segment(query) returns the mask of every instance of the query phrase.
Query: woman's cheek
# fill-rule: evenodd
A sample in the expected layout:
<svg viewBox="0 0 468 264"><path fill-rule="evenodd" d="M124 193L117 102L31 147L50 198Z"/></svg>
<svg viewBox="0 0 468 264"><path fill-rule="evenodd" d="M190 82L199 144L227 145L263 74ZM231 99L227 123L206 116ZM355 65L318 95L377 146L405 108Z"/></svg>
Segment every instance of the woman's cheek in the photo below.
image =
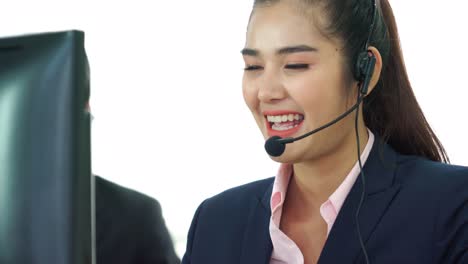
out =
<svg viewBox="0 0 468 264"><path fill-rule="evenodd" d="M298 103L300 107L305 108L311 107L320 103L322 97L320 89L317 85L312 82L301 81L295 84L289 85L289 93L292 98Z"/></svg>
<svg viewBox="0 0 468 264"><path fill-rule="evenodd" d="M246 104L252 112L253 111L254 111L258 104L257 94L253 88L245 84L245 82L244 82L242 91L243 93L243 97Z"/></svg>

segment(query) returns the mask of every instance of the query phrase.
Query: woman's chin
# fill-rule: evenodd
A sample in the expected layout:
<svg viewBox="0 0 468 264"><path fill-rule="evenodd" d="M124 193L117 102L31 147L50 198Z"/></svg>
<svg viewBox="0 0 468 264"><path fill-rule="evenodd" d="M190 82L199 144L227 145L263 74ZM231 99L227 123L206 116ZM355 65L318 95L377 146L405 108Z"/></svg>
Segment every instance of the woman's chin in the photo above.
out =
<svg viewBox="0 0 468 264"><path fill-rule="evenodd" d="M296 163L300 161L300 157L296 157L298 156L293 154L295 153L291 153L286 150L282 155L276 157L272 156L270 156L271 159L276 162L280 163L284 163L291 164Z"/></svg>

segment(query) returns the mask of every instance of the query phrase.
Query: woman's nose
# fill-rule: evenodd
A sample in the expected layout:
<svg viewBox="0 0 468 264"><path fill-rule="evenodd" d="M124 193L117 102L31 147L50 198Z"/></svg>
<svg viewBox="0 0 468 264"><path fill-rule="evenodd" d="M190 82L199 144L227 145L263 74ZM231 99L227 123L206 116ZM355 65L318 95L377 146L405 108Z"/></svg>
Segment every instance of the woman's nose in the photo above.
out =
<svg viewBox="0 0 468 264"><path fill-rule="evenodd" d="M266 103L270 103L284 99L287 95L286 90L283 85L283 84L278 76L278 74L265 72L260 82L258 92L258 98L261 102Z"/></svg>

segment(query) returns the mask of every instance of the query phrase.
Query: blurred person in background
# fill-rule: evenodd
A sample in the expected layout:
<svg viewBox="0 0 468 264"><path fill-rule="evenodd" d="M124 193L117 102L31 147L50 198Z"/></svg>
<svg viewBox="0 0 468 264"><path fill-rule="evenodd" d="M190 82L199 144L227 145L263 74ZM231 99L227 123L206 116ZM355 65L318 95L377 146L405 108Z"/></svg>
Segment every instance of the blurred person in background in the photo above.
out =
<svg viewBox="0 0 468 264"><path fill-rule="evenodd" d="M97 264L180 264L180 259L176 254L173 243L163 217L161 206L157 200L141 193L119 185L105 179L99 176L95 175L95 188L96 232L96 258ZM91 121L94 119L88 103L87 110L91 115Z"/></svg>
<svg viewBox="0 0 468 264"><path fill-rule="evenodd" d="M96 256L97 264L177 264L181 262L176 254L174 248L169 232L164 221L160 204L155 199L130 189L118 185L95 175L96 219Z"/></svg>

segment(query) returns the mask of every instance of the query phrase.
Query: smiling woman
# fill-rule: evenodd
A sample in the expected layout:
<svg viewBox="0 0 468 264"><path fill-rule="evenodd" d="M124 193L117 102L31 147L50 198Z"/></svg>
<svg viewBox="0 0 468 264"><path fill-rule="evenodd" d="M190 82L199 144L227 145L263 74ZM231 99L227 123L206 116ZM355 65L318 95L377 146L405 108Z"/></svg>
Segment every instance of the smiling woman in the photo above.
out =
<svg viewBox="0 0 468 264"><path fill-rule="evenodd" d="M468 168L448 165L448 158L442 145L429 125L413 93L406 71L393 12L387 0L358 0L348 1L326 0L256 0L248 24L245 46L241 53L245 62L243 81L243 94L245 101L265 139L300 138L294 142L288 141L287 148L269 153L272 159L281 164L277 176L230 189L206 200L198 208L193 219L183 263L273 263L466 263L468 259L468 191Z"/></svg>
<svg viewBox="0 0 468 264"><path fill-rule="evenodd" d="M281 121L273 131L260 130L244 102L241 86L243 69L247 66L239 51L244 48L257 50L261 56L265 54L264 46L254 46L246 42L245 33L253 1L186 0L170 1L104 1L82 0L73 2L56 0L26 1L2 1L1 19L0 36L18 35L24 33L80 29L86 32L86 46L91 68L91 109L95 119L92 124L92 162L93 172L119 184L157 198L161 205L164 218L180 257L186 250L187 232L197 206L205 199L226 189L275 174L279 164L268 158L263 148L268 133L277 133L280 128L289 129ZM467 1L454 0L436 1L389 0L395 13L410 81L425 116L455 164L468 164L468 143L465 139L468 132L466 104L467 93L466 71L468 36L465 32L468 18L465 14ZM317 70L313 63L289 60L287 68L282 69L277 77L292 79ZM308 17L307 22L315 23L313 5L326 6L326 1L296 1L289 3L300 4L299 13ZM288 43L273 49L306 45L320 50L282 56L318 57L322 51L316 42L306 43ZM362 19L361 42L368 35L370 18ZM298 108L301 97L293 107L278 110L297 111L297 115L305 115L305 109ZM311 122L319 116L307 115L301 126L313 129ZM431 192L417 208L432 202L438 196ZM225 215L233 219L242 219L247 217L234 210ZM327 37L327 20L319 20L318 28ZM265 230L249 224L250 229L240 228L239 233ZM244 72L251 77L263 74L261 69ZM330 87L309 87L310 92L317 93ZM364 218L369 203L366 198L360 214ZM349 244L359 250L359 242L356 235ZM371 131L382 138L384 133L374 131L368 122L363 122ZM371 246L365 248L371 256L379 252ZM287 143L284 155L289 155L294 146ZM371 175L365 174L367 191L371 184ZM356 149L350 149L349 158L358 156ZM361 0L357 6L371 6L367 0ZM400 121L390 110L390 121ZM350 102L354 103L352 92L356 90L352 87L349 91ZM263 202L271 212L269 196ZM252 217L259 212L252 210L251 222L262 218ZM386 64L382 49L377 48L382 57L384 68ZM378 232L372 235L371 241L381 237ZM353 222L347 232L354 232L356 228ZM256 5L256 10L269 8L265 5ZM264 66L260 60L249 66ZM371 196L380 197L383 193L378 190ZM379 88L375 88L366 98L372 97ZM360 133L360 141L365 143L365 134ZM413 212L412 204L407 204L408 212ZM293 144L303 144L308 137ZM337 229L339 216L332 228ZM404 229L397 228L395 232L404 233ZM269 118L278 118L274 111ZM337 231L330 231L329 240ZM345 221L354 222L352 215ZM267 66L265 72L270 73L272 69ZM327 133L327 129L313 136ZM339 240L344 249L349 247ZM266 83L276 79L265 78ZM363 163L367 170L369 160ZM363 229L366 222L361 221L360 225ZM199 216L204 216L204 208ZM218 218L221 226L223 218ZM400 251L401 256L408 251Z"/></svg>

